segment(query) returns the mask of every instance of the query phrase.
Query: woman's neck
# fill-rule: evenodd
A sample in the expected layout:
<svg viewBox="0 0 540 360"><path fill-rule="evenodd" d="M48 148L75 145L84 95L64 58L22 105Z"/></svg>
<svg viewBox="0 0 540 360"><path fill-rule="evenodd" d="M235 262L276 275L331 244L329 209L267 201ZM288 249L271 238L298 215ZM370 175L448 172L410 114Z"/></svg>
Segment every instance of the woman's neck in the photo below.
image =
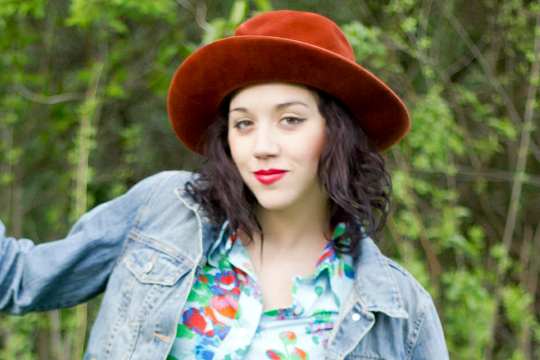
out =
<svg viewBox="0 0 540 360"><path fill-rule="evenodd" d="M321 204L311 204L311 206L305 206L301 209L293 207L278 211L259 208L257 214L257 218L262 228L264 239L264 247L268 246L285 251L290 251L304 249L309 246L320 245L326 243L326 239L332 234L328 226L329 202Z"/></svg>

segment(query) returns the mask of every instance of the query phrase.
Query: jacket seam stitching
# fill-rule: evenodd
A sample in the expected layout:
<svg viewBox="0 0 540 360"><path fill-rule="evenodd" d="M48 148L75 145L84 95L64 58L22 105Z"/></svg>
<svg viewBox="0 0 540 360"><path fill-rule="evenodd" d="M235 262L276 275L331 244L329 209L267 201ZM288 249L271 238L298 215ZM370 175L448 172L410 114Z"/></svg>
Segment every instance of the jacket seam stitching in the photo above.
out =
<svg viewBox="0 0 540 360"><path fill-rule="evenodd" d="M163 180L151 186L148 192L143 203L139 207L135 217L133 225L127 230L127 234L123 240L123 245L118 257L115 262L113 269L117 267L124 255L128 242L130 236L129 236L132 231L138 227L140 221L140 217L143 210L147 205L151 196L162 182Z"/></svg>
<svg viewBox="0 0 540 360"><path fill-rule="evenodd" d="M390 264L388 262L385 258L382 258L384 266L386 271L388 275L391 279L393 288L396 294L399 305L402 311L407 312L403 303L401 291L400 290L396 280L390 268ZM380 255L381 258L382 254L378 254Z"/></svg>
<svg viewBox="0 0 540 360"><path fill-rule="evenodd" d="M415 332L413 336L412 343L411 347L408 353L408 359L411 360L419 338L424 326L426 317L427 317L427 311L424 311L415 324Z"/></svg>
<svg viewBox="0 0 540 360"><path fill-rule="evenodd" d="M159 251L166 255L171 257L177 261L185 265L190 267L194 262L180 252L158 241L151 238L145 236L134 229L128 234L127 238L138 243L143 244L150 247L155 250ZM161 246L155 246L154 242L155 242Z"/></svg>
<svg viewBox="0 0 540 360"><path fill-rule="evenodd" d="M157 189L159 185L161 185L166 181L168 181L171 177L172 176L167 176L167 178L161 179L149 189L145 199L143 203L139 208L133 225L131 229L130 230L134 228L138 228L139 227L143 210L146 208L150 200L150 199Z"/></svg>

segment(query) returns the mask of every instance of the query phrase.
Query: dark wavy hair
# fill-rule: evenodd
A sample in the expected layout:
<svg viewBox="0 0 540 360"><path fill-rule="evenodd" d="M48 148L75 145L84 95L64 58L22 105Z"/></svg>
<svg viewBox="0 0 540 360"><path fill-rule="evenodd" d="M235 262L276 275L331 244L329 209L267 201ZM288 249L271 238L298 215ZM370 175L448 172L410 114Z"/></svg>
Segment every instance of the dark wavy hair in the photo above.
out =
<svg viewBox="0 0 540 360"><path fill-rule="evenodd" d="M361 240L367 236L372 237L385 226L387 217L390 210L391 178L386 168L384 159L374 148L359 123L346 107L336 99L320 90L308 88L314 92L320 113L326 119L326 134L327 142L319 158L318 176L319 182L324 185L330 201L328 224L331 230L340 222L346 223L346 231L334 241L337 251L343 253L354 254ZM257 199L244 183L232 158L228 142L228 120L229 104L234 92L223 101L217 118L205 133L203 144L203 153L207 159L203 167L198 171L200 175L197 179L186 184L186 192L201 206L211 219L218 223L228 220L231 229L241 229L252 238L254 232L262 232L256 216Z"/></svg>

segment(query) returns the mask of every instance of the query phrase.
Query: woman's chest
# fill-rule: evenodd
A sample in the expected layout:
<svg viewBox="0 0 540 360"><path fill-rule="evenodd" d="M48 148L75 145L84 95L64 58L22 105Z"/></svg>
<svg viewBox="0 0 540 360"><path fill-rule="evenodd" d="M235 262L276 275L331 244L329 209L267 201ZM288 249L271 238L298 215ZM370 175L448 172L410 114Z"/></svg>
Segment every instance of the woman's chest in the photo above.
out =
<svg viewBox="0 0 540 360"><path fill-rule="evenodd" d="M351 290L343 288L351 285L353 280L341 283L342 289L336 283L332 288L330 280L331 272L321 271L303 277L291 275L284 271L275 271L284 277L276 276L266 278L268 284L278 285L275 289L277 296L284 296L278 306L269 311L264 308L264 296L272 295L272 288L266 288L267 292L263 292L260 275L255 272L247 254L240 247L230 249L212 257L206 266L198 272L197 278L182 312L177 338L171 352L171 357L201 359L210 356L214 359L258 359L267 357L273 359L293 359L322 358L340 309L339 296L335 293L336 287L344 293ZM272 300L278 298L270 296Z"/></svg>

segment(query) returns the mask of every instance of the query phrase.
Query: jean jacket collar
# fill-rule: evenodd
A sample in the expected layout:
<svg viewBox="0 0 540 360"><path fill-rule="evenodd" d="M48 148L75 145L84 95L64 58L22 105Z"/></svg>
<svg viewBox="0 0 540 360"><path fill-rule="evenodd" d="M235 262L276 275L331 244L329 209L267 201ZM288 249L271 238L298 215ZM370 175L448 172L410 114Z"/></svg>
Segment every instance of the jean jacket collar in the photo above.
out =
<svg viewBox="0 0 540 360"><path fill-rule="evenodd" d="M355 269L355 277L354 290L356 291L357 299L363 309L369 312L381 312L391 317L400 318L408 318L408 314L404 307L401 293L390 268L387 262L382 254L371 238L367 237L362 240L358 251ZM200 207L200 205L189 196L184 189L178 189L176 192L181 201L189 208L196 213L198 217L202 219L203 234L205 231L205 227L211 226L216 227L213 232L217 232L218 224L213 223ZM200 265L203 266L206 262L206 254L212 243L206 241L207 237L203 236L203 242L202 246L204 251Z"/></svg>

